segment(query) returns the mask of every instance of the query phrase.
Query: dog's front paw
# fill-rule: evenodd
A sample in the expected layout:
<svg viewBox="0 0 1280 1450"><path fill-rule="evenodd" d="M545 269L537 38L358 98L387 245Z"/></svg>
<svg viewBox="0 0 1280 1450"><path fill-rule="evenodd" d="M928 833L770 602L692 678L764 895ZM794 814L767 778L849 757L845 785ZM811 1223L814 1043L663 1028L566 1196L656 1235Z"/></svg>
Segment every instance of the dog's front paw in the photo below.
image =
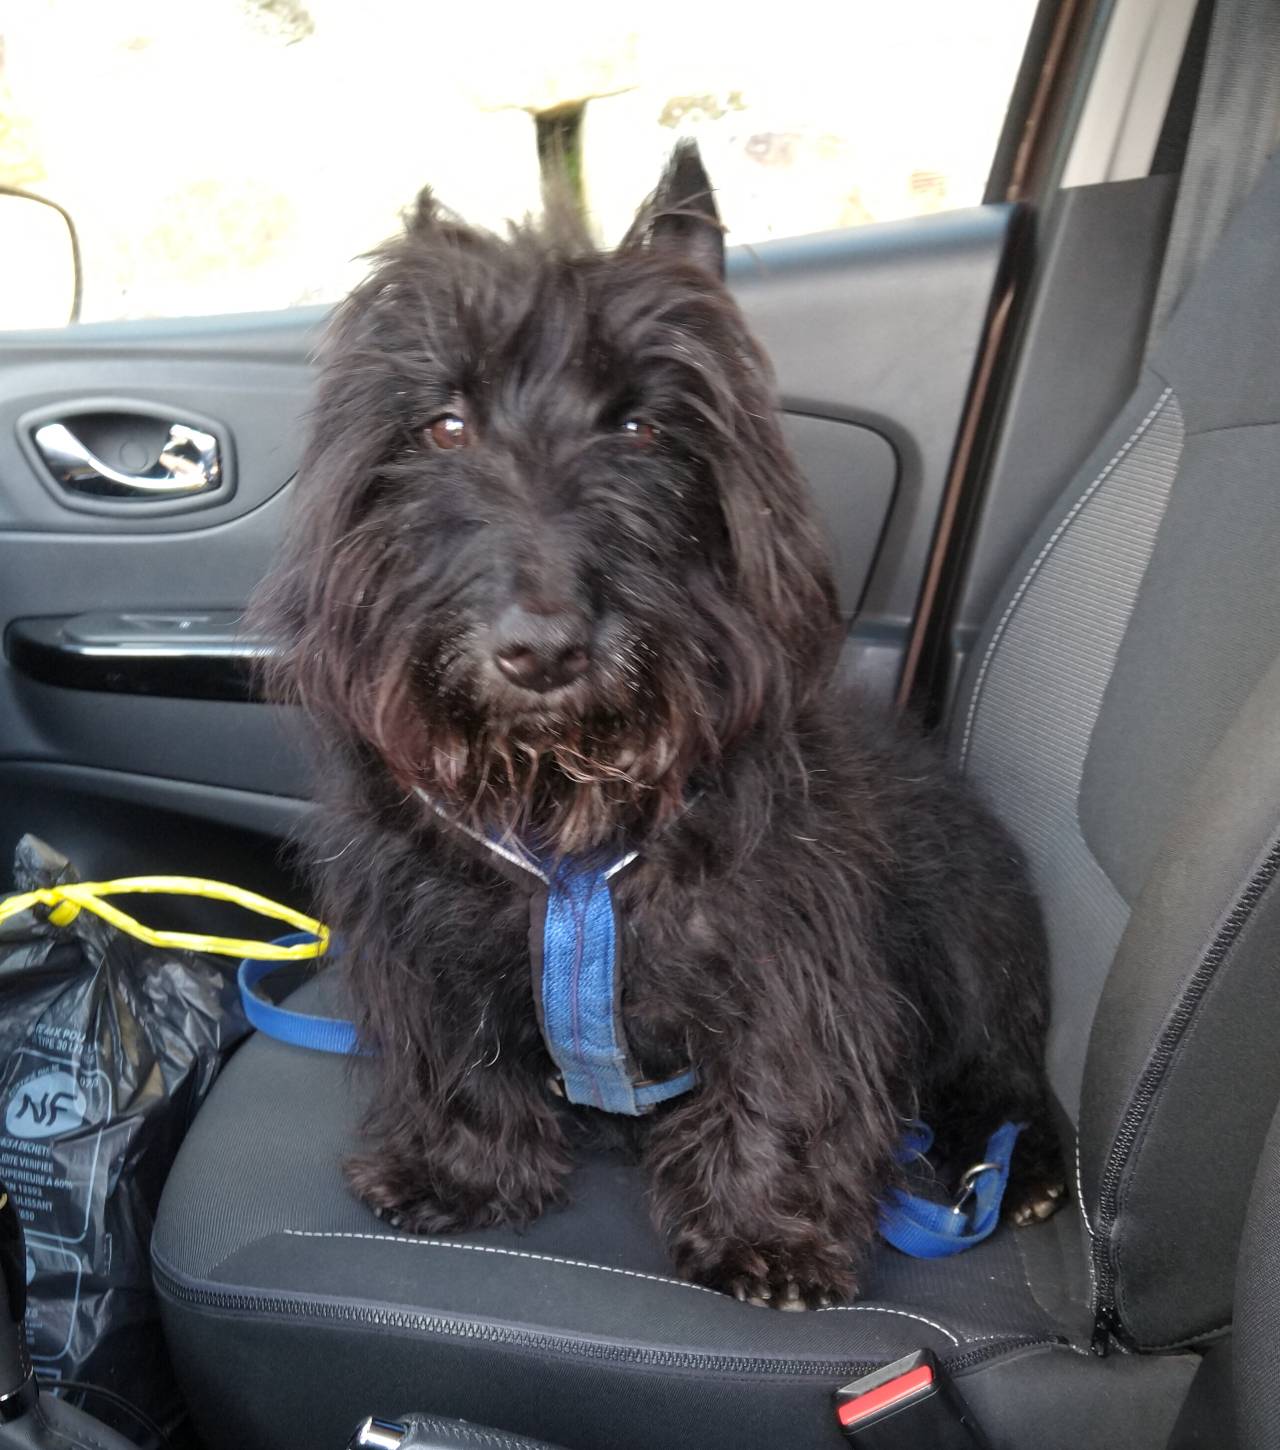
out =
<svg viewBox="0 0 1280 1450"><path fill-rule="evenodd" d="M367 1205L378 1219L396 1231L412 1234L441 1234L459 1231L470 1226L456 1214L444 1209L433 1201L423 1200L394 1207L377 1205L365 1199Z"/></svg>
<svg viewBox="0 0 1280 1450"><path fill-rule="evenodd" d="M433 1234L456 1232L474 1226L462 1206L442 1203L423 1183L410 1180L397 1166L375 1155L349 1159L345 1165L346 1176L354 1193L389 1227L406 1233Z"/></svg>
<svg viewBox="0 0 1280 1450"><path fill-rule="evenodd" d="M512 1172L498 1181L473 1174L467 1182L427 1174L420 1163L375 1153L349 1158L344 1166L351 1189L388 1226L402 1232L418 1234L447 1234L502 1225L524 1226L562 1198L561 1178L548 1172L545 1176L531 1170L522 1176Z"/></svg>
<svg viewBox="0 0 1280 1450"><path fill-rule="evenodd" d="M1006 1198L1005 1215L1015 1226L1022 1227L1047 1220L1061 1208L1065 1200L1065 1184L1060 1181L1022 1183Z"/></svg>
<svg viewBox="0 0 1280 1450"><path fill-rule="evenodd" d="M740 1278L733 1281L732 1292L739 1301L758 1307L773 1308L782 1311L798 1311L831 1307L840 1297L849 1297L854 1292L852 1286L846 1295L812 1284L806 1286L793 1279L787 1279L782 1285L780 1293L774 1288L777 1283L776 1275L761 1278L747 1279Z"/></svg>
<svg viewBox="0 0 1280 1450"><path fill-rule="evenodd" d="M849 1253L839 1245L815 1243L806 1248L793 1246L773 1251L742 1246L711 1253L687 1243L674 1245L677 1267L685 1278L732 1295L744 1303L786 1311L825 1308L838 1301L854 1298L857 1286Z"/></svg>

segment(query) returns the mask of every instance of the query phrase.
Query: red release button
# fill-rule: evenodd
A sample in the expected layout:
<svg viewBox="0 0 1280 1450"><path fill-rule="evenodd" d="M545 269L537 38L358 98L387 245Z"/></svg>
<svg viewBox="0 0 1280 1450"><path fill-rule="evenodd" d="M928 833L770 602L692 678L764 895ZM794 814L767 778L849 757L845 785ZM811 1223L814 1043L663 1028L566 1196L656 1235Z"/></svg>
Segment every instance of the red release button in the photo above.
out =
<svg viewBox="0 0 1280 1450"><path fill-rule="evenodd" d="M875 1413L908 1397L919 1389L929 1386L933 1381L933 1372L931 1366L923 1365L838 1407L837 1414L841 1426L847 1428Z"/></svg>

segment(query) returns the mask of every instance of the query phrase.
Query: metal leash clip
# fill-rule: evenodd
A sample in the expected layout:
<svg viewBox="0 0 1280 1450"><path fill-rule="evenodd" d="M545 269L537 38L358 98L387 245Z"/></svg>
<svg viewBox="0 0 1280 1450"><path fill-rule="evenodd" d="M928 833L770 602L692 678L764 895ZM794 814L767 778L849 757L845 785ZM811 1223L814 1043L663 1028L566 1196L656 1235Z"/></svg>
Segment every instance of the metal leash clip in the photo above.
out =
<svg viewBox="0 0 1280 1450"><path fill-rule="evenodd" d="M978 1179L985 1173L993 1170L997 1171L1003 1166L999 1163L987 1161L972 1165L961 1175L959 1193L952 1205L952 1212L958 1214L963 1213L968 1202L975 1192Z"/></svg>

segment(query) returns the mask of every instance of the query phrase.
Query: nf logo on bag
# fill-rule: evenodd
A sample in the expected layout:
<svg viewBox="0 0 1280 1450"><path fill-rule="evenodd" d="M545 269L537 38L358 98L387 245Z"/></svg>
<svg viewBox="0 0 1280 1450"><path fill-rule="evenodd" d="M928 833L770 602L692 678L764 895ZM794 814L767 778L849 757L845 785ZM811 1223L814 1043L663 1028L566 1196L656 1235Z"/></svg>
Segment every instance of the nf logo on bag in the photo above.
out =
<svg viewBox="0 0 1280 1450"><path fill-rule="evenodd" d="M83 1123L87 1110L87 1102L74 1077L69 1073L55 1068L42 1071L28 1078L13 1089L5 1113L5 1130L13 1136L32 1139L53 1137L76 1129Z"/></svg>

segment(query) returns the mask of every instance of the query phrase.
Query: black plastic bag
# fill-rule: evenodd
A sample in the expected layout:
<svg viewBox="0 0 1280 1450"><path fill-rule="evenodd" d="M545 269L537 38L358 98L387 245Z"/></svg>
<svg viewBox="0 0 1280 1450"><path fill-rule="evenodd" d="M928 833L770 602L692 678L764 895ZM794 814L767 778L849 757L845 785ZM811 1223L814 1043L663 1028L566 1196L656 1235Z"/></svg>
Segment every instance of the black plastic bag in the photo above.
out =
<svg viewBox="0 0 1280 1450"><path fill-rule="evenodd" d="M65 926L52 925L47 908L35 907L0 923L0 1176L16 1202L28 1238L28 1331L36 1370L43 1380L88 1381L115 1391L160 1421L171 1417L179 1401L163 1344L149 1270L148 1246L160 1193L183 1136L228 1052L248 1030L233 976L211 959L194 953L150 948L83 909ZM14 884L21 893L78 879L65 859L29 835L18 846Z"/></svg>

